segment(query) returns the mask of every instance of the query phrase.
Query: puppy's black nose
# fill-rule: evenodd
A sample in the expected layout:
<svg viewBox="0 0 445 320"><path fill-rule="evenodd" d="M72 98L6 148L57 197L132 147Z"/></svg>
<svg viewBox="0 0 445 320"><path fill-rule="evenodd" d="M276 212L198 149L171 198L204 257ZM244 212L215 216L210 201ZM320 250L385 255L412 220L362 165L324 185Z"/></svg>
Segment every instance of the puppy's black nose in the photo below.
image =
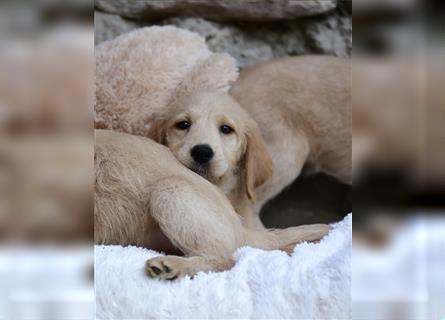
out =
<svg viewBox="0 0 445 320"><path fill-rule="evenodd" d="M213 158L214 154L214 153L211 147L207 144L200 144L202 145L197 145L193 147L191 151L191 155L195 162L202 165L207 163Z"/></svg>

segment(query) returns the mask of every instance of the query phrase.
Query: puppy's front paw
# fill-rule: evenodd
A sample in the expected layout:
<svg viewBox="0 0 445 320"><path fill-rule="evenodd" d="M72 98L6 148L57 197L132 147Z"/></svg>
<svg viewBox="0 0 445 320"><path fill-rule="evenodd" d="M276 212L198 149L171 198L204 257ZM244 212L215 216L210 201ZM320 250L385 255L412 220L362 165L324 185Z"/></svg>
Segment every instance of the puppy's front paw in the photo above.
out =
<svg viewBox="0 0 445 320"><path fill-rule="evenodd" d="M146 261L145 266L145 272L149 277L154 278L165 280L171 280L169 281L180 279L186 275L185 268L183 258L174 256L161 256L159 257L153 258Z"/></svg>

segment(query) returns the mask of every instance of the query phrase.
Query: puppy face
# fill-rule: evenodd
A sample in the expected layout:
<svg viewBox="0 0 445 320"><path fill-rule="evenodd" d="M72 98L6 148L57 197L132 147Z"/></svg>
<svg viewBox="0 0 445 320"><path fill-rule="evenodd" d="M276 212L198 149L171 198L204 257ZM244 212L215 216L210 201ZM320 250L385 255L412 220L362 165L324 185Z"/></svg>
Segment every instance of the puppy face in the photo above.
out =
<svg viewBox="0 0 445 320"><path fill-rule="evenodd" d="M239 173L244 183L248 184L246 190L251 199L253 195L252 190L271 176L272 162L262 141L261 136L255 122L250 117L238 104L235 100L225 93L219 92L202 92L182 98L175 102L169 114L162 119L156 119L151 129L151 137L168 147L179 161L185 166L215 184L219 185L229 173Z"/></svg>

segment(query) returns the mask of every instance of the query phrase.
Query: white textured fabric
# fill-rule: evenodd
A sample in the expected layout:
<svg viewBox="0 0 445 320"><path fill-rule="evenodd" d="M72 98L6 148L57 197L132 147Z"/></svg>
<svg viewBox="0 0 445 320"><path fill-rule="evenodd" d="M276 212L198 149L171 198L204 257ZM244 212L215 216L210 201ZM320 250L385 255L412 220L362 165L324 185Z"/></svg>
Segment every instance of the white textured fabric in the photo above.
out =
<svg viewBox="0 0 445 320"><path fill-rule="evenodd" d="M319 244L303 243L295 247L292 257L281 251L266 251L247 247L241 248L235 253L236 265L230 270L219 273L200 273L192 279L186 278L176 282L166 282L150 279L144 273L144 264L146 260L160 254L154 251L136 247L106 246L96 246L96 315L98 319L156 319L175 318L201 319L206 318L301 319L347 319L351 318L350 295L350 277L352 213L342 221L335 224L329 234Z"/></svg>

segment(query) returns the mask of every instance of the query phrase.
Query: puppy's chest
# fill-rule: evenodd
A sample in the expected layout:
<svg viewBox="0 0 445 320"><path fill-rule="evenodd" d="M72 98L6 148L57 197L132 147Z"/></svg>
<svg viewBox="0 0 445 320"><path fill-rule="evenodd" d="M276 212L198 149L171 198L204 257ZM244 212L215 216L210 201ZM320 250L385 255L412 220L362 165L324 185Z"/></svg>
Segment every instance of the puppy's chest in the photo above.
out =
<svg viewBox="0 0 445 320"><path fill-rule="evenodd" d="M230 173L225 176L224 177L221 181L219 186L218 186L225 195L231 200L238 192L238 179L239 179L238 175L234 173Z"/></svg>

